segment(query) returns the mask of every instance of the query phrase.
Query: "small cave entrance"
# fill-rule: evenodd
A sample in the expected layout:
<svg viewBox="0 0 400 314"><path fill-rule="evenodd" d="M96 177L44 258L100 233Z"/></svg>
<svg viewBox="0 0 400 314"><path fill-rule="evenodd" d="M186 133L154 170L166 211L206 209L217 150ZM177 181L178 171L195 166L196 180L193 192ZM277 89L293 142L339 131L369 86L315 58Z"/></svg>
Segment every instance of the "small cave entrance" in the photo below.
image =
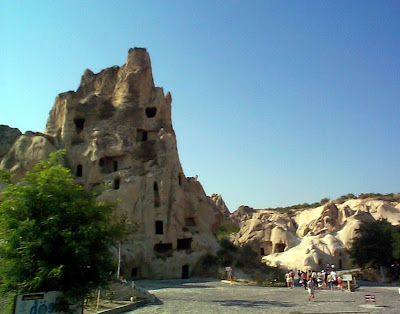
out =
<svg viewBox="0 0 400 314"><path fill-rule="evenodd" d="M159 207L161 202L160 199L159 191L157 182L154 182L153 186L154 196L154 205L155 207Z"/></svg>
<svg viewBox="0 0 400 314"><path fill-rule="evenodd" d="M278 253L284 252L285 248L286 248L286 244L282 243L276 243L275 246L275 252Z"/></svg>
<svg viewBox="0 0 400 314"><path fill-rule="evenodd" d="M188 279L189 277L189 265L183 265L182 268L182 279Z"/></svg>
<svg viewBox="0 0 400 314"><path fill-rule="evenodd" d="M182 186L182 177L179 173L178 178L178 182L179 186Z"/></svg>
<svg viewBox="0 0 400 314"><path fill-rule="evenodd" d="M158 243L154 245L154 251L158 253L170 253L168 252L172 251L172 243Z"/></svg>
<svg viewBox="0 0 400 314"><path fill-rule="evenodd" d="M75 129L77 134L81 133L83 131L84 127L84 125L85 119L81 118L74 118Z"/></svg>
<svg viewBox="0 0 400 314"><path fill-rule="evenodd" d="M83 173L83 170L82 165L79 164L77 167L76 172L76 176L78 177L82 177Z"/></svg>
<svg viewBox="0 0 400 314"><path fill-rule="evenodd" d="M263 256L265 255L264 248L260 248L260 255Z"/></svg>
<svg viewBox="0 0 400 314"><path fill-rule="evenodd" d="M145 111L147 118L154 118L156 116L157 110L155 107L147 107L145 110Z"/></svg>
<svg viewBox="0 0 400 314"><path fill-rule="evenodd" d="M180 250L190 250L191 248L192 238L186 238L184 239L177 239L177 249Z"/></svg>
<svg viewBox="0 0 400 314"><path fill-rule="evenodd" d="M114 172L118 171L118 161L114 160L113 163L113 170Z"/></svg>
<svg viewBox="0 0 400 314"><path fill-rule="evenodd" d="M114 181L113 185L114 189L114 190L118 190L120 187L120 178L115 178Z"/></svg>
<svg viewBox="0 0 400 314"><path fill-rule="evenodd" d="M155 221L155 234L164 234L163 229L163 221Z"/></svg>
<svg viewBox="0 0 400 314"><path fill-rule="evenodd" d="M342 269L343 268L342 265L343 267L342 263L342 259L339 259L338 263L339 261L338 265L339 263L339 269Z"/></svg>

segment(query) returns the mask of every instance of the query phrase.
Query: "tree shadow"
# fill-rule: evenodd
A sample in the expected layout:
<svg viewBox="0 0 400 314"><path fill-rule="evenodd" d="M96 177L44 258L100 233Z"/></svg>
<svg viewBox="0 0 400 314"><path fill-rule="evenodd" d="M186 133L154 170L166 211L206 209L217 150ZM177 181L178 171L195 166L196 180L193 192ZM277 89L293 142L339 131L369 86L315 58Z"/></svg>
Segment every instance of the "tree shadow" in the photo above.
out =
<svg viewBox="0 0 400 314"><path fill-rule="evenodd" d="M263 301L239 300L214 300L211 302L217 303L222 306L228 306L226 307L233 306L238 306L248 308L252 308L270 306L289 307L291 307L296 306L287 302L267 301L261 300Z"/></svg>

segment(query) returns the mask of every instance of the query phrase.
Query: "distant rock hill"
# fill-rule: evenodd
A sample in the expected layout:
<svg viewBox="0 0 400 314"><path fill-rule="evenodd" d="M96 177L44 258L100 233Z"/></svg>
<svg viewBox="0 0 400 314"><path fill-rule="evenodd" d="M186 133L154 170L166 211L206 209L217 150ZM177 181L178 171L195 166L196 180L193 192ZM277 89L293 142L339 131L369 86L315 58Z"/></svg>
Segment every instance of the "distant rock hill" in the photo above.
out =
<svg viewBox="0 0 400 314"><path fill-rule="evenodd" d="M400 205L398 201L387 201L368 198L370 199L353 199L342 202L329 202L319 207L306 209L295 209L287 213L271 210L254 209L246 206L239 207L227 220L236 222L240 227L240 231L230 239L237 245L248 243L259 252L262 261L271 266L277 266L288 269L309 270L307 269L322 270L328 263L340 269L344 267L350 258L345 250L351 246L351 240L356 236L356 230L362 223L385 219L393 225L400 225Z"/></svg>
<svg viewBox="0 0 400 314"><path fill-rule="evenodd" d="M163 89L154 86L150 58L145 48L130 49L125 65L105 69L96 74L89 70L84 71L78 90L59 94L50 113L44 133L27 132L23 135L16 129L0 125L0 169L10 169L13 182L18 182L38 161L47 157L51 152L62 148L66 149L66 161L77 182L90 189L97 189L107 182L110 188L102 192L99 198L104 201L119 200L119 208L127 213L130 220L139 226L133 231L127 242L121 245L122 258L121 273L126 279L143 278L187 278L203 255L218 250L218 244L215 236L224 214L220 212L215 202L207 196L197 178L184 176L177 150L176 139L171 120L171 108L172 98L170 93L164 94Z"/></svg>

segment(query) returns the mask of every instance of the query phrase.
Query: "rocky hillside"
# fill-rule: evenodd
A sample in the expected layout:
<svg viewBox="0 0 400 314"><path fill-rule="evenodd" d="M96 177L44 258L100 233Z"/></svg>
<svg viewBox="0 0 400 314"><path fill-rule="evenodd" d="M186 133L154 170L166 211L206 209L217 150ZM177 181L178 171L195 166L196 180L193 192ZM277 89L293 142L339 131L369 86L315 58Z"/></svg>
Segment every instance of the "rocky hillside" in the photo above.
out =
<svg viewBox="0 0 400 314"><path fill-rule="evenodd" d="M322 269L328 264L333 264L339 269L344 267L349 259L346 249L351 245L351 241L356 234L356 230L362 223L381 219L385 219L393 225L400 225L400 203L396 201L383 201L385 200L369 199L353 199L342 202L330 202L318 207L306 209L294 209L287 213L274 210L263 210L242 206L230 216L230 220L236 222L240 227L240 231L231 239L235 244L240 245L248 243L259 252L262 261L271 266L278 266L289 269Z"/></svg>
<svg viewBox="0 0 400 314"><path fill-rule="evenodd" d="M154 85L150 58L145 48L130 49L125 65L107 68L96 74L89 70L84 71L78 90L59 94L50 113L44 133L28 132L22 135L14 129L4 127L0 128L0 169L9 169L15 183L40 160L47 157L49 153L62 148L66 149L66 161L77 182L90 189L98 189L106 182L111 187L101 193L100 199L104 201L119 200L119 209L127 213L130 220L138 226L132 233L127 242L122 244L122 275L128 279L140 277L147 278L177 278L189 276L199 259L208 252L214 252L218 247L215 235L223 216L211 198L207 197L198 179L184 176L177 150L176 139L171 120L171 94Z"/></svg>

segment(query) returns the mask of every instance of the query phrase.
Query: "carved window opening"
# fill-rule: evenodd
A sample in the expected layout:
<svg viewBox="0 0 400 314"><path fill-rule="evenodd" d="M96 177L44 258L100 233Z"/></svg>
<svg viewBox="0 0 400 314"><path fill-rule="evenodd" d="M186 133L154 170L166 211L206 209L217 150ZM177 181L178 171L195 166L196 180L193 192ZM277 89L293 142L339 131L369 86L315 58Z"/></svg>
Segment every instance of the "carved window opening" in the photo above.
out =
<svg viewBox="0 0 400 314"><path fill-rule="evenodd" d="M113 185L115 190L118 190L120 187L120 178L116 178L114 179L114 183Z"/></svg>
<svg viewBox="0 0 400 314"><path fill-rule="evenodd" d="M78 134L81 133L84 127L84 125L85 119L79 118L75 118L74 121L76 129L76 131Z"/></svg>
<svg viewBox="0 0 400 314"><path fill-rule="evenodd" d="M154 251L158 253L167 253L171 251L172 249L172 244L170 243L159 243L154 245Z"/></svg>
<svg viewBox="0 0 400 314"><path fill-rule="evenodd" d="M178 181L180 187L182 184L182 176L180 175L178 175Z"/></svg>
<svg viewBox="0 0 400 314"><path fill-rule="evenodd" d="M188 238L186 239L177 239L177 249L180 250L190 250L191 248L192 238Z"/></svg>
<svg viewBox="0 0 400 314"><path fill-rule="evenodd" d="M77 167L76 172L76 176L78 177L82 177L83 173L83 170L82 165L79 164Z"/></svg>
<svg viewBox="0 0 400 314"><path fill-rule="evenodd" d="M147 109L146 107L145 113L146 111L146 115L148 118L152 118L156 116L157 110L155 107L148 107Z"/></svg>
<svg viewBox="0 0 400 314"><path fill-rule="evenodd" d="M189 265L183 265L182 268L182 279L188 279L189 277Z"/></svg>
<svg viewBox="0 0 400 314"><path fill-rule="evenodd" d="M159 193L158 186L157 182L154 182L153 186L154 196L154 205L155 207L159 207L161 202L160 201L160 197Z"/></svg>
<svg viewBox="0 0 400 314"><path fill-rule="evenodd" d="M260 255L263 256L265 255L264 248L260 248Z"/></svg>
<svg viewBox="0 0 400 314"><path fill-rule="evenodd" d="M115 159L113 162L113 170L114 172L118 171L118 163Z"/></svg>
<svg viewBox="0 0 400 314"><path fill-rule="evenodd" d="M144 142L148 140L148 131L142 130L137 130L137 141L139 141Z"/></svg>
<svg viewBox="0 0 400 314"><path fill-rule="evenodd" d="M340 259L339 262L339 269L340 269L344 268L342 266L342 259Z"/></svg>
<svg viewBox="0 0 400 314"><path fill-rule="evenodd" d="M276 243L275 248L275 252L277 253L284 252L286 245L283 243Z"/></svg>
<svg viewBox="0 0 400 314"><path fill-rule="evenodd" d="M164 234L163 229L163 221L155 221L155 234Z"/></svg>
<svg viewBox="0 0 400 314"><path fill-rule="evenodd" d="M196 222L194 218L195 217L186 217L185 220L185 225L189 227L193 227L196 226Z"/></svg>

